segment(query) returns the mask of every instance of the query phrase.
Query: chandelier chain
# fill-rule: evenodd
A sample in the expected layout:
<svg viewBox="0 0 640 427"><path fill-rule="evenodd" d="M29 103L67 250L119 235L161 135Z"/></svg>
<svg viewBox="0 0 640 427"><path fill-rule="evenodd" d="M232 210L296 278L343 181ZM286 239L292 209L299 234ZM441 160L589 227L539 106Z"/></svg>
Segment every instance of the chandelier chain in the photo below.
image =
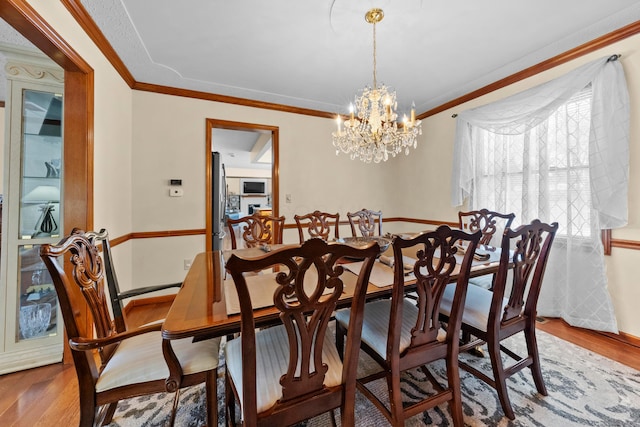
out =
<svg viewBox="0 0 640 427"><path fill-rule="evenodd" d="M376 23L374 20L373 25L373 88L377 90L377 68L376 47Z"/></svg>

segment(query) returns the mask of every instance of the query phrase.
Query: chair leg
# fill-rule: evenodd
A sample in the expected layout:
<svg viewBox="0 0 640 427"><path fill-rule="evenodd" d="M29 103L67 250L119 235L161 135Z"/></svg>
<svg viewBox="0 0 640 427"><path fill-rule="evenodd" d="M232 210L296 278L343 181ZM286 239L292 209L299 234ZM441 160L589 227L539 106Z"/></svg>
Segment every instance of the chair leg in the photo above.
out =
<svg viewBox="0 0 640 427"><path fill-rule="evenodd" d="M342 361L344 358L344 343L347 330L337 321L335 321L335 338L336 342L335 342L338 353Z"/></svg>
<svg viewBox="0 0 640 427"><path fill-rule="evenodd" d="M205 382L206 394L207 423L209 427L218 427L218 408L217 385L217 368L208 372L207 373Z"/></svg>
<svg viewBox="0 0 640 427"><path fill-rule="evenodd" d="M225 390L226 426L236 426L235 418L235 396L231 386L230 379L228 373L225 376Z"/></svg>
<svg viewBox="0 0 640 427"><path fill-rule="evenodd" d="M82 390L81 388L80 397L80 416L79 427L93 427L96 420L97 409L95 405L95 398L93 393L89 394L88 392L83 398ZM88 394L91 397L87 397Z"/></svg>
<svg viewBox="0 0 640 427"><path fill-rule="evenodd" d="M544 396L547 396L547 391L544 382L541 369L538 350L537 341L535 333L535 325L525 328L525 335L529 356L532 360L532 364L530 367L535 384L538 392Z"/></svg>
<svg viewBox="0 0 640 427"><path fill-rule="evenodd" d="M172 427L174 426L179 401L180 393L180 389L179 389L175 391L175 392L173 405L169 422L169 425Z"/></svg>
<svg viewBox="0 0 640 427"><path fill-rule="evenodd" d="M389 394L389 398L391 418L391 423L393 427L404 426L404 419L400 378L400 374L391 372L386 375Z"/></svg>
<svg viewBox="0 0 640 427"><path fill-rule="evenodd" d="M113 418L113 416L116 410L118 402L117 401L109 404L105 412L104 418L102 422L102 425L106 425L111 423Z"/></svg>
<svg viewBox="0 0 640 427"><path fill-rule="evenodd" d="M505 414L511 420L516 419L509 399L506 381L507 376L505 374L500 351L500 342L494 339L495 340L488 340L487 345L493 371L495 387L502 407Z"/></svg>
<svg viewBox="0 0 640 427"><path fill-rule="evenodd" d="M447 358L446 363L448 387L452 394L452 398L449 402L449 406L454 426L457 427L464 427L461 398L461 388L457 353Z"/></svg>

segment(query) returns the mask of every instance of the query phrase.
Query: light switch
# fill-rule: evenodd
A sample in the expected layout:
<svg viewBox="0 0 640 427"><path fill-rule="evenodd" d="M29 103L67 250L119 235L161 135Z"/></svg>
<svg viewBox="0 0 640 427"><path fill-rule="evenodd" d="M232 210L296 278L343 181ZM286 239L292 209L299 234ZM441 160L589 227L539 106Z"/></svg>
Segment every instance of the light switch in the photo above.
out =
<svg viewBox="0 0 640 427"><path fill-rule="evenodd" d="M183 188L171 187L169 191L169 195L172 197L182 197L184 193Z"/></svg>

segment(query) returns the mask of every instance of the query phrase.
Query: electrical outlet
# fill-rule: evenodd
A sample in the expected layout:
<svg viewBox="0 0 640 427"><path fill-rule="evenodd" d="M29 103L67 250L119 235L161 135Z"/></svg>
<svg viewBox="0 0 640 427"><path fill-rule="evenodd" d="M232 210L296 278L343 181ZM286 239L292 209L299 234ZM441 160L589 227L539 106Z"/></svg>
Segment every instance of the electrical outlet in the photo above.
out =
<svg viewBox="0 0 640 427"><path fill-rule="evenodd" d="M183 189L178 187L171 187L169 191L169 196L172 197L182 197L184 193Z"/></svg>
<svg viewBox="0 0 640 427"><path fill-rule="evenodd" d="M286 202L287 203L291 203L292 199L291 201L292 197L291 199L291 194L286 194L285 198Z"/></svg>
<svg viewBox="0 0 640 427"><path fill-rule="evenodd" d="M190 259L184 259L184 270L189 270L191 266L192 262Z"/></svg>

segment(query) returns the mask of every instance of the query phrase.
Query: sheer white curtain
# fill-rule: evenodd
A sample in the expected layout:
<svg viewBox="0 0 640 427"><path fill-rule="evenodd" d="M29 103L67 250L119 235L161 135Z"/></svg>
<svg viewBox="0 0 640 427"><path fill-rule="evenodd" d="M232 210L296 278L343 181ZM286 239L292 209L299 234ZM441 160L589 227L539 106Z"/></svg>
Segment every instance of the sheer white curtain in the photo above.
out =
<svg viewBox="0 0 640 427"><path fill-rule="evenodd" d="M459 113L457 120L451 194L452 206L461 206L467 198L472 209L485 208L503 212L516 212L516 224L525 224L536 218L546 222L558 221L560 227L549 260L537 312L544 316L562 317L571 325L605 331L618 332L607 284L600 230L624 226L627 222L627 208L629 124L629 100L622 66L615 56L593 61L559 78L494 103Z"/></svg>

